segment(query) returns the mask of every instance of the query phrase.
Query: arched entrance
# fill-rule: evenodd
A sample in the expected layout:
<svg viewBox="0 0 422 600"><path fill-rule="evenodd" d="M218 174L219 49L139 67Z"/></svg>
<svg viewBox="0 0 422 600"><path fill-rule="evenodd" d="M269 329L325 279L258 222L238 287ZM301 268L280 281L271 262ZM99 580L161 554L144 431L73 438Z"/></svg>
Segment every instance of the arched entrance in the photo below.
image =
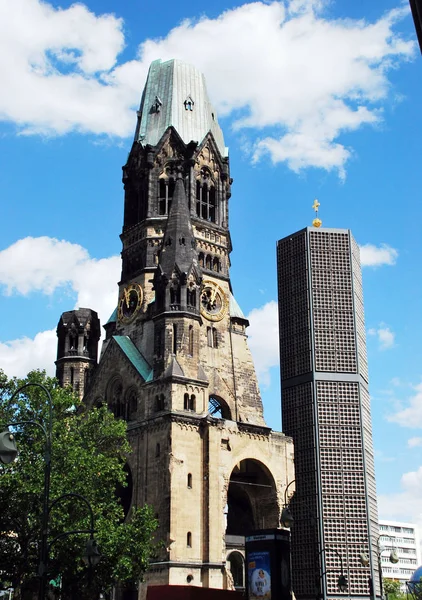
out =
<svg viewBox="0 0 422 600"><path fill-rule="evenodd" d="M243 536L247 533L257 529L274 528L279 525L279 509L277 501L276 487L274 479L267 467L261 462L255 459L245 459L235 466L231 474L227 497L227 515L226 536Z"/></svg>

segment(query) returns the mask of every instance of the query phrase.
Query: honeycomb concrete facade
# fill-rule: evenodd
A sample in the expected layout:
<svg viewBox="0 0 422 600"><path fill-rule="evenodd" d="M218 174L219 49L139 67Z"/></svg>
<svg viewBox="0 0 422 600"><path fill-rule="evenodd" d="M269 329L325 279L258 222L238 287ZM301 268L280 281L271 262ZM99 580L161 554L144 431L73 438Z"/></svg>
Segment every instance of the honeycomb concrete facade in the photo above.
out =
<svg viewBox="0 0 422 600"><path fill-rule="evenodd" d="M314 598L317 590L326 598L338 597L337 580L342 564L348 580L349 597L368 598L379 592L376 553L378 534L378 522L372 440L361 273L358 247L349 230L307 228L279 241L277 247L283 430L294 439L295 448L296 493L291 504L295 520L292 534L293 588L298 599ZM372 559L367 567L360 565L359 556L364 547ZM370 579L375 589L371 591Z"/></svg>

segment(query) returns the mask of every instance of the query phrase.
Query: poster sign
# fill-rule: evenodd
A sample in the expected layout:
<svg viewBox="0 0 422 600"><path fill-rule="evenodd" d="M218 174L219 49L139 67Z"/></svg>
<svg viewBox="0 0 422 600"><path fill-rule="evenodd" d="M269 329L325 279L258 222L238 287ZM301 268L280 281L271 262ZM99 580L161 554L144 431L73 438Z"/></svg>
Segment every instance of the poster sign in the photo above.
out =
<svg viewBox="0 0 422 600"><path fill-rule="evenodd" d="M262 551L260 552L252 552L248 554L248 576L249 600L271 600L271 576L270 553Z"/></svg>

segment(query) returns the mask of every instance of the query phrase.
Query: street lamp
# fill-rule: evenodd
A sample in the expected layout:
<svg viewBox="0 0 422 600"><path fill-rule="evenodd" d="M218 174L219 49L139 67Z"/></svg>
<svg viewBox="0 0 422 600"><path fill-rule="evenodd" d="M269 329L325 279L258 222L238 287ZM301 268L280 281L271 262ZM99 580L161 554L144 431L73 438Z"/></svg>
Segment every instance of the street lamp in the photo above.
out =
<svg viewBox="0 0 422 600"><path fill-rule="evenodd" d="M86 498L79 494L73 493L64 494L56 499L50 504L49 500L50 492L52 434L52 415L53 411L51 394L44 385L34 382L30 382L17 389L10 398L9 404L11 405L15 397L28 387L37 387L43 390L47 397L48 413L47 428L35 420L24 420L5 424L6 430L0 433L0 461L4 464L10 464L16 459L18 452L14 434L7 428L30 424L40 428L45 436L44 461L44 481L40 552L38 574L40 580L38 600L45 600L47 581L47 568L50 549L57 540L72 534L90 533L90 537L85 553L91 566L97 564L101 557L93 537L94 531L94 519L91 505ZM55 537L49 545L48 540L48 527L50 512L57 503L68 497L76 497L84 501L90 511L91 527L88 529L65 532Z"/></svg>
<svg viewBox="0 0 422 600"><path fill-rule="evenodd" d="M287 492L289 488L296 480L291 480L286 487L284 494L284 503L282 511L281 516L280 522L283 527L288 529L294 524L294 519L290 509L289 502L287 498Z"/></svg>
<svg viewBox="0 0 422 600"><path fill-rule="evenodd" d="M395 547L390 548L388 547L381 547L380 543L380 539L378 538L376 551L378 567L379 583L381 599L383 598L383 584L382 569L381 556L384 551L390 550L389 560L392 564L396 564L400 561ZM370 562L369 555L363 549L360 553L359 558L361 565L365 567L369 566ZM382 533L381 536L386 537L392 539L394 544L396 542L395 538L386 534Z"/></svg>
<svg viewBox="0 0 422 600"><path fill-rule="evenodd" d="M337 580L337 585L340 593L348 593L348 581L346 576L344 572L343 563L342 557L338 550L332 547L328 546L323 548L319 551L318 556L320 557L322 553L326 553L326 550L328 550L336 553L340 561L340 574ZM320 596L321 581L323 576L327 574L330 571L325 571L320 574L317 582L318 588L317 598L321 597Z"/></svg>

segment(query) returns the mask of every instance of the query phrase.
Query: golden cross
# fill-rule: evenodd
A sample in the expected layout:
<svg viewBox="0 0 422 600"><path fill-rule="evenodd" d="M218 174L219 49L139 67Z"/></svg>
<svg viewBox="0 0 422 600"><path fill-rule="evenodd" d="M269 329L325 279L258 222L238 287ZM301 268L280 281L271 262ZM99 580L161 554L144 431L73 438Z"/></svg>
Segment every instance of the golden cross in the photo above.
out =
<svg viewBox="0 0 422 600"><path fill-rule="evenodd" d="M315 211L317 214L318 210L318 209L320 205L319 201L316 199L315 199L312 207Z"/></svg>

